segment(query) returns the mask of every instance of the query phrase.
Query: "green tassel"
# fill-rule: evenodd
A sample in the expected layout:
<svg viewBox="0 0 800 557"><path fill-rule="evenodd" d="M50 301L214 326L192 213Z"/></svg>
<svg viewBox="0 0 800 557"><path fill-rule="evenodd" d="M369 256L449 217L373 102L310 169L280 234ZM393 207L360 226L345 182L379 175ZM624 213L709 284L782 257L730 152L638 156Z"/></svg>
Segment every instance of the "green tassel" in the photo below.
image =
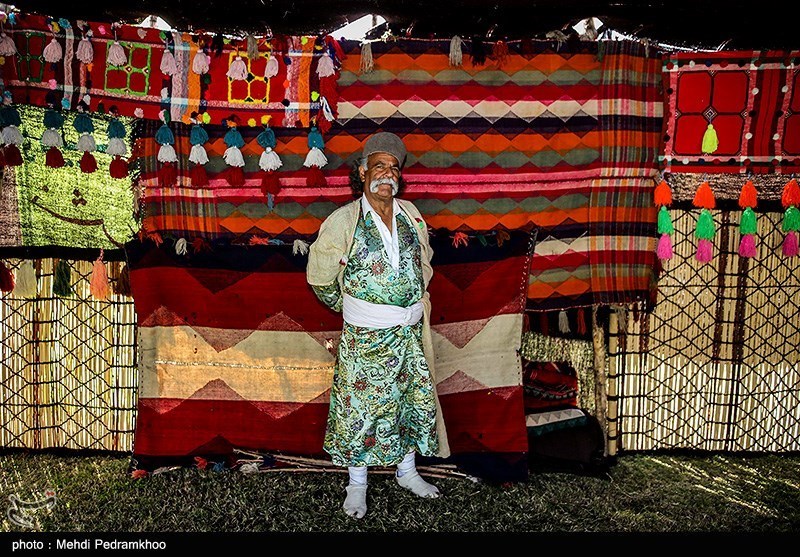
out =
<svg viewBox="0 0 800 557"><path fill-rule="evenodd" d="M658 219L658 234L672 234L674 230L670 214L665 205L659 210Z"/></svg>
<svg viewBox="0 0 800 557"><path fill-rule="evenodd" d="M742 235L749 234L757 234L757 218L755 213L752 208L748 207L743 212L741 216L740 225L740 232Z"/></svg>
<svg viewBox="0 0 800 557"><path fill-rule="evenodd" d="M71 273L70 268L67 262L63 260L58 260L54 271L53 292L56 295L64 297L71 296L73 292L71 286Z"/></svg>
<svg viewBox="0 0 800 557"><path fill-rule="evenodd" d="M709 124L704 134L702 141L702 152L706 154L710 154L715 152L718 147L718 139L717 134L713 126L713 124Z"/></svg>
<svg viewBox="0 0 800 557"><path fill-rule="evenodd" d="M698 218L695 234L696 238L712 240L714 237L716 232L713 217L708 209L703 209Z"/></svg>
<svg viewBox="0 0 800 557"><path fill-rule="evenodd" d="M782 229L784 232L795 231L800 231L800 211L795 206L791 206L786 209L784 215Z"/></svg>

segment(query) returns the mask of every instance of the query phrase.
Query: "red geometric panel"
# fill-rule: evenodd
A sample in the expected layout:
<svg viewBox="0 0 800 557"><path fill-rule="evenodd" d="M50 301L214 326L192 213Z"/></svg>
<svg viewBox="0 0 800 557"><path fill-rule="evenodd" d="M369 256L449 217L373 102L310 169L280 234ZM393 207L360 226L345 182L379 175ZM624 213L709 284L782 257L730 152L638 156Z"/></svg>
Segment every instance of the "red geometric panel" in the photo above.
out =
<svg viewBox="0 0 800 557"><path fill-rule="evenodd" d="M666 127L664 153L661 158L664 170L669 172L758 173L793 173L800 170L800 101L796 92L799 86L798 65L800 52L762 51L728 51L710 53L690 52L670 55L663 64L666 99ZM702 153L702 141L708 125L712 123L718 139L718 148L711 154Z"/></svg>

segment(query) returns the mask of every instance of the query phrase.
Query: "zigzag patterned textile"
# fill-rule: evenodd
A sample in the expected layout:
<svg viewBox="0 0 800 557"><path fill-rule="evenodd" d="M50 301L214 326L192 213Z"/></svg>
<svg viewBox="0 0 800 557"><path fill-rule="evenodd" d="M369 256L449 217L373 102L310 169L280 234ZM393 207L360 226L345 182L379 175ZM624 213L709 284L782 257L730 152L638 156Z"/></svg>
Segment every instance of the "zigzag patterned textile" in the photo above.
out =
<svg viewBox="0 0 800 557"><path fill-rule="evenodd" d="M115 105L121 115L157 119L160 110L167 110L172 120L188 122L192 112L207 112L213 123L236 114L243 124L252 119L260 123L263 116L268 116L272 127L309 126L311 118L320 111L320 77L316 74L320 58L332 52L323 36L277 36L260 44L259 58L250 61L245 47L238 49L240 40L224 45L220 35L218 49L213 35L197 35L129 25L113 26L109 23L89 22L81 29L76 22L63 20L55 33L48 17L31 14L18 14L16 26L5 26L5 31L15 42L19 55L7 58L2 70L5 87L13 93L15 101L42 106L61 106L72 109L89 94L89 110L102 112ZM80 41L90 30L93 59L88 63L83 63L77 54ZM228 78L227 71L238 55L244 60L247 76L242 80ZM109 49L116 40L123 48L125 63L115 66L107 58ZM61 47L62 57L58 62L48 63L43 52L53 39ZM196 56L204 49L209 56L207 72L200 75L193 68ZM174 73L164 74L161 64L166 48L174 60ZM276 76L265 77L266 63L272 56L278 61ZM328 101L335 106L333 95Z"/></svg>
<svg viewBox="0 0 800 557"><path fill-rule="evenodd" d="M177 187L162 187L158 185L155 135L158 123L143 123L140 144L147 230L190 236L234 238L263 235L293 238L313 236L326 216L351 197L347 178L366 138L378 130L394 131L404 139L409 151L404 171L407 187L404 196L416 204L431 227L455 233L539 229L539 241L532 263L529 306L535 309L559 309L613 300L634 300L646 296L654 262L655 213L652 208L653 181L661 139L663 101L660 58L635 42L594 43L567 44L557 51L555 42L511 42L509 55L473 67L466 55L463 67L449 67L448 41L406 40L372 44L375 69L361 74L357 42L343 41L345 56L339 80L338 120L325 136L326 187L308 187L303 162L308 150L307 135L303 130L278 129L276 150L285 164L277 171L282 189L270 204L260 190L259 154L264 150L254 141L260 129L239 126L244 139L245 185L233 188L225 179L223 127L205 126L211 138L207 144L209 187L193 189L189 177L187 129L172 123L179 155ZM611 187L634 193L612 199L601 193Z"/></svg>
<svg viewBox="0 0 800 557"><path fill-rule="evenodd" d="M238 246L219 241L178 256L170 239L160 245L136 240L126 245L139 328L141 377L134 454L139 467L149 469L166 463L190 461L193 456L230 455L233 448L321 455L335 354L342 323L341 316L327 309L316 298L304 279L306 256L293 254L290 245ZM487 234L485 243L471 237L467 246L454 247L447 236L433 237L435 275L430 288L433 303L432 332L437 358L437 377L453 458L490 459L517 463L528 450L522 396L520 349L525 287L532 245L529 233L515 232L498 247L495 237Z"/></svg>
<svg viewBox="0 0 800 557"><path fill-rule="evenodd" d="M800 170L800 51L725 51L727 52L676 53L664 58L664 78L667 89L666 143L663 163L666 170L675 173L767 173L790 174ZM704 137L709 127L713 125L716 141L703 150Z"/></svg>
<svg viewBox="0 0 800 557"><path fill-rule="evenodd" d="M90 155L97 161L98 169L91 173L84 173L78 168L83 154L76 146L80 136L72 125L72 114L66 114L67 120L58 132L63 141L61 151L65 166L56 169L46 165L48 147L43 146L40 140L45 129L43 122L45 110L37 107L16 105L21 122L19 130L23 140L19 148L22 165L4 167L0 187L0 252L21 257L33 256L34 250L44 257L41 247L55 247L62 249L60 257L65 255L64 248L103 248L107 250L120 246L132 236L137 224L133 216L135 207L130 178L116 179L111 177L108 170L113 157L105 153L108 143L106 132L109 118L93 114L94 137L98 150ZM130 119L121 118L120 122L130 131ZM124 139L127 149L130 140Z"/></svg>

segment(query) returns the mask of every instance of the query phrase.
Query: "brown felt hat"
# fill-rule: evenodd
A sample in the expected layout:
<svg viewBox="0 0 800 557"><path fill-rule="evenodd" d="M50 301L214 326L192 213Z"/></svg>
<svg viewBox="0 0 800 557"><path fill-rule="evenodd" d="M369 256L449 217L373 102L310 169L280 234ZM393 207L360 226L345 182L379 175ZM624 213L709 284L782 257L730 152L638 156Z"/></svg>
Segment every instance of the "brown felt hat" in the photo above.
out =
<svg viewBox="0 0 800 557"><path fill-rule="evenodd" d="M400 167L402 167L405 161L407 151L402 139L395 134L390 132L378 132L370 137L365 143L362 156L367 157L374 153L387 153L393 155L397 160Z"/></svg>

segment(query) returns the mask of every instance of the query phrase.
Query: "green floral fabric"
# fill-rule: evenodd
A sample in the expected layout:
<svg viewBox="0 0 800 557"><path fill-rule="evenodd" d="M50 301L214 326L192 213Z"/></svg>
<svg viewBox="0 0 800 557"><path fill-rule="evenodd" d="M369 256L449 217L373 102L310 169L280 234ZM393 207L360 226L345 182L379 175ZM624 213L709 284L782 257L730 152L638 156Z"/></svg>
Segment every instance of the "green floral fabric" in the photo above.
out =
<svg viewBox="0 0 800 557"><path fill-rule="evenodd" d="M422 321L414 325L375 329L344 324L335 368L324 447L338 466L386 466L398 463L411 450L433 457L437 452L435 389L422 347ZM424 291L419 240L404 214L399 213L396 219L400 249L400 265L396 270L391 267L376 224L369 213L360 217L344 274L344 291L351 296L373 303L407 307L421 299ZM320 300L333 309L341 310L342 296L337 282L328 287L312 287Z"/></svg>

